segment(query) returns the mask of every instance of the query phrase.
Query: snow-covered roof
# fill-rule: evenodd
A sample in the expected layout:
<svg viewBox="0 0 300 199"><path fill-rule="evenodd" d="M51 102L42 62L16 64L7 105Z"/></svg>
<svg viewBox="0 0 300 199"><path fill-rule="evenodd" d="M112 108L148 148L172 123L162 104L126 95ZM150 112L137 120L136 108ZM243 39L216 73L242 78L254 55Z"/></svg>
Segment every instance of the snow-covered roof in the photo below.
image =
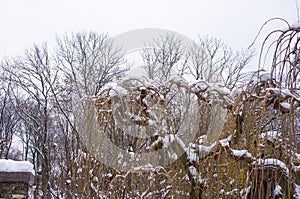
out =
<svg viewBox="0 0 300 199"><path fill-rule="evenodd" d="M35 173L33 168L33 164L27 161L16 161L12 160L0 159L0 172L29 172L33 174L34 175Z"/></svg>

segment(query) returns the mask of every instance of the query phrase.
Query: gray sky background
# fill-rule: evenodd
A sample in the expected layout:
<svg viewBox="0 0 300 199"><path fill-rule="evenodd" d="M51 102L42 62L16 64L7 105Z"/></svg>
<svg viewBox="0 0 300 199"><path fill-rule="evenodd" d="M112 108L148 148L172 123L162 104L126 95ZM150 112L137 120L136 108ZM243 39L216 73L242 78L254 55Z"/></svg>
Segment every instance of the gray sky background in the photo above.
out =
<svg viewBox="0 0 300 199"><path fill-rule="evenodd" d="M33 45L46 41L50 44L54 42L56 35L61 35L66 32L87 31L91 30L99 32L105 32L112 36L135 29L146 28L160 28L172 30L187 36L195 40L198 34L212 36L222 39L226 43L234 49L246 48L251 44L260 28L265 21L274 17L282 17L292 24L297 22L297 17L296 0L146 0L53 0L0 0L0 57L13 55L24 52L25 49ZM261 42L267 33L273 29L286 27L284 23L278 21L272 22L265 28L256 44L257 51Z"/></svg>

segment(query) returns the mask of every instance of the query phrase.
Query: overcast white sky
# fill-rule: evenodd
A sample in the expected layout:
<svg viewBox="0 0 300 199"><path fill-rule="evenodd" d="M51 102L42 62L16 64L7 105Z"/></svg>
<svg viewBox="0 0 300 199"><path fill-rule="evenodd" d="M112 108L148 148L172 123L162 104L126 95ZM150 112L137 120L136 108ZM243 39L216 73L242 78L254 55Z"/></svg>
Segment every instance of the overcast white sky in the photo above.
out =
<svg viewBox="0 0 300 199"><path fill-rule="evenodd" d="M246 48L254 39L261 25L267 20L274 17L281 17L292 23L297 23L297 17L296 0L104 0L12 0L0 0L0 57L20 53L35 43L39 44L44 41L54 42L56 35L61 35L66 32L86 30L87 31L91 30L101 32L106 32L112 36L135 29L146 28L161 28L176 31L189 37L194 40L198 34L213 36L221 39L230 46L235 49ZM265 36L267 32L275 28L285 27L283 22L272 22L265 30L261 37Z"/></svg>

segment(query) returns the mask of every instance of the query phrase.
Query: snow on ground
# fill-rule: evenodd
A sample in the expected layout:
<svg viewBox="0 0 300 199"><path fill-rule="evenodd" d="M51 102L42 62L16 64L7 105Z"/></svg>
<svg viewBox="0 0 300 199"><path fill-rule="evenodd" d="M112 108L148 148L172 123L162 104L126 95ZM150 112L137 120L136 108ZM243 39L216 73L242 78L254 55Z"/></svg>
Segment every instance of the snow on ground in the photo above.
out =
<svg viewBox="0 0 300 199"><path fill-rule="evenodd" d="M16 161L12 160L0 159L0 172L30 172L34 175L35 175L34 168L33 170L33 166L30 162L26 161Z"/></svg>

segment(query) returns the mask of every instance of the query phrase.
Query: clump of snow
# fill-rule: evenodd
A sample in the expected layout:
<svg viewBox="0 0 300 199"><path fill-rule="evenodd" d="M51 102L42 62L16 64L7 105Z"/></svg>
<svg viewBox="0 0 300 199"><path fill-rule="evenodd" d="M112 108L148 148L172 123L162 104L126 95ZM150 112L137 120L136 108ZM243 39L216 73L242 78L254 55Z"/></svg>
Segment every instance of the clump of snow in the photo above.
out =
<svg viewBox="0 0 300 199"><path fill-rule="evenodd" d="M189 146L186 148L185 149L187 156L188 154L188 159L192 161L198 161L200 156L201 157L202 157L209 153L216 145L216 142L215 142L210 145L201 145L203 144L198 145L193 143L189 143Z"/></svg>
<svg viewBox="0 0 300 199"><path fill-rule="evenodd" d="M217 94L219 96L228 96L230 95L230 91L225 85L218 83L207 83L206 81L202 80L197 80L196 82L189 84L190 88L193 92L204 92L208 91L211 94Z"/></svg>
<svg viewBox="0 0 300 199"><path fill-rule="evenodd" d="M222 147L229 146L229 143L231 139L231 136L228 137L224 139L220 140L219 141L219 142Z"/></svg>
<svg viewBox="0 0 300 199"><path fill-rule="evenodd" d="M188 148L185 149L186 152L188 156L188 159L192 161L197 161L197 154L195 146L195 144L190 143Z"/></svg>
<svg viewBox="0 0 300 199"><path fill-rule="evenodd" d="M148 125L151 126L155 126L156 124L156 122L150 119L148 121Z"/></svg>
<svg viewBox="0 0 300 199"><path fill-rule="evenodd" d="M101 89L101 91L105 90L109 90L109 95L112 96L120 95L122 96L127 95L127 90L120 86L116 83L115 82L111 82L107 84Z"/></svg>
<svg viewBox="0 0 300 199"><path fill-rule="evenodd" d="M289 174L289 170L286 165L285 163L280 160L273 158L269 158L267 159L258 159L258 160L253 162L252 164L255 165L257 164L259 167L275 167L273 166L281 168L287 175Z"/></svg>
<svg viewBox="0 0 300 199"><path fill-rule="evenodd" d="M200 80L196 82L192 84L191 83L191 87L192 91L197 92L205 92L209 87L209 86L204 80Z"/></svg>
<svg viewBox="0 0 300 199"><path fill-rule="evenodd" d="M290 103L285 102L281 102L280 105L283 109L290 110L291 109L290 104Z"/></svg>
<svg viewBox="0 0 300 199"><path fill-rule="evenodd" d="M282 196L282 189L280 185L276 185L274 192L274 196Z"/></svg>
<svg viewBox="0 0 300 199"><path fill-rule="evenodd" d="M300 185L296 185L295 183L295 194L294 195L296 199L300 199Z"/></svg>
<svg viewBox="0 0 300 199"><path fill-rule="evenodd" d="M252 157L251 153L250 153L246 150L237 150L231 149L233 155L237 157L241 157L244 156L250 158Z"/></svg>
<svg viewBox="0 0 300 199"><path fill-rule="evenodd" d="M198 177L199 175L195 167L194 166L190 166L189 169L190 173L192 174L194 178Z"/></svg>
<svg viewBox="0 0 300 199"><path fill-rule="evenodd" d="M239 157L243 156L244 155L249 151L245 150L235 150L233 149L231 150L234 156Z"/></svg>
<svg viewBox="0 0 300 199"><path fill-rule="evenodd" d="M33 164L27 161L16 161L12 160L0 159L0 172L29 172L35 175L34 169L33 168Z"/></svg>

